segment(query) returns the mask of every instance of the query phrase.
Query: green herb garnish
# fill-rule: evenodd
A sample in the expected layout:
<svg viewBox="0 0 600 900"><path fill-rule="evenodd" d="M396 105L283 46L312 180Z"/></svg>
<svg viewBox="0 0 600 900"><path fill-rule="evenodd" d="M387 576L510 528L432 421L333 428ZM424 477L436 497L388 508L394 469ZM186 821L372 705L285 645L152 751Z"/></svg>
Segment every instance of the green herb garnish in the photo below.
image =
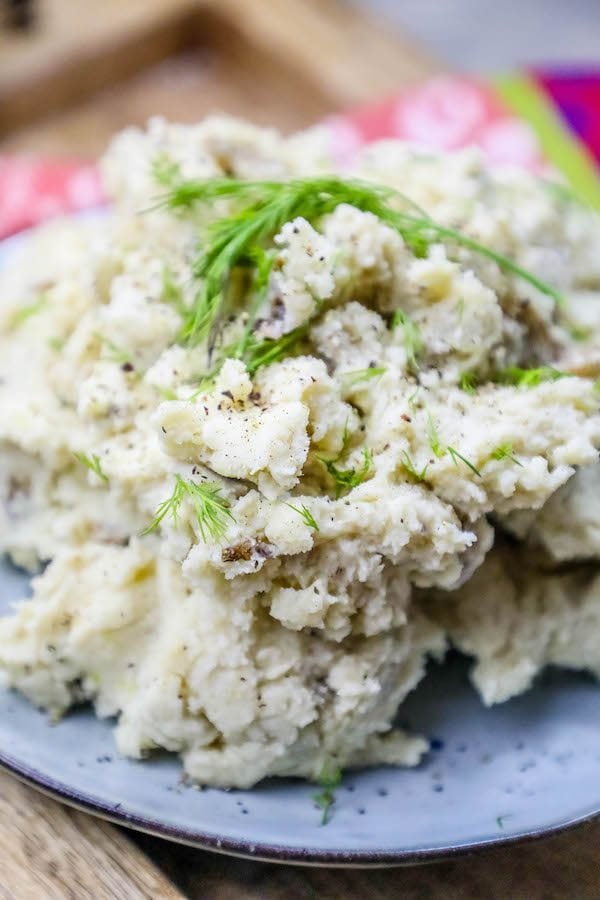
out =
<svg viewBox="0 0 600 900"><path fill-rule="evenodd" d="M442 445L438 430L430 413L428 411L427 416L427 431L429 443L432 451L437 458L440 458L444 456L446 452L446 448Z"/></svg>
<svg viewBox="0 0 600 900"><path fill-rule="evenodd" d="M329 460L319 457L320 461L324 464L329 474L335 482L335 499L338 499L345 490L351 490L363 483L372 471L373 467L373 459L372 452L366 448L362 450L363 462L359 469L340 469L335 464L337 460Z"/></svg>
<svg viewBox="0 0 600 900"><path fill-rule="evenodd" d="M318 784L322 789L317 793L313 795L313 799L317 807L322 810L321 826L326 825L331 819L333 808L335 801L335 789L340 786L342 779L342 772L340 768L329 763L325 763L318 777Z"/></svg>
<svg viewBox="0 0 600 900"><path fill-rule="evenodd" d="M107 348L107 359L119 364L133 364L133 358L131 354L98 332L94 332L94 338L101 343L101 345Z"/></svg>
<svg viewBox="0 0 600 900"><path fill-rule="evenodd" d="M41 294L35 301L15 311L10 319L10 328L15 329L21 326L29 319L42 311L47 305L48 299L46 294Z"/></svg>
<svg viewBox="0 0 600 900"><path fill-rule="evenodd" d="M497 447L491 452L490 457L491 459L498 460L509 459L517 465L523 468L523 465L514 455L512 444L502 444Z"/></svg>
<svg viewBox="0 0 600 900"><path fill-rule="evenodd" d="M184 498L188 498L192 504L203 542L209 537L214 541L221 540L227 529L227 519L233 520L230 510L230 504L220 493L221 489L217 484L205 482L201 483L183 479L180 475L176 475L176 481L172 495L158 506L154 519L151 523L142 533L144 535L156 530L166 516L170 516L177 525L180 508Z"/></svg>
<svg viewBox="0 0 600 900"><path fill-rule="evenodd" d="M95 474L99 478L108 483L108 477L101 468L101 461L98 455L94 454L89 456L82 452L75 452L74 455L77 460Z"/></svg>
<svg viewBox="0 0 600 900"><path fill-rule="evenodd" d="M164 400L170 401L177 400L178 396L176 392L171 388L166 386L158 387L158 392Z"/></svg>
<svg viewBox="0 0 600 900"><path fill-rule="evenodd" d="M181 172L179 164L165 153L160 153L154 159L152 165L152 176L156 182L166 188L171 188L176 182L181 180Z"/></svg>
<svg viewBox="0 0 600 900"><path fill-rule="evenodd" d="M392 330L402 326L403 334L403 341L406 353L407 360L409 367L412 371L418 370L419 366L418 359L423 352L424 346L419 326L402 310L399 309L394 312L391 323Z"/></svg>
<svg viewBox="0 0 600 900"><path fill-rule="evenodd" d="M366 381L381 377L387 370L383 367L369 367L369 368L347 372L342 375L343 384L345 388L349 388Z"/></svg>
<svg viewBox="0 0 600 900"><path fill-rule="evenodd" d="M163 302L173 306L176 311L182 316L186 315L187 310L182 291L175 281L172 271L166 265L163 267L161 299Z"/></svg>
<svg viewBox="0 0 600 900"><path fill-rule="evenodd" d="M291 331L276 339L267 338L260 340L255 339L252 335L248 337L242 356L238 356L238 348L235 349L235 355L243 360L251 377L263 366L268 365L281 360L292 353L307 333L307 326L303 325Z"/></svg>
<svg viewBox="0 0 600 900"><path fill-rule="evenodd" d="M47 339L47 343L50 348L55 352L60 352L63 348L65 343L64 339L54 336L52 336Z"/></svg>
<svg viewBox="0 0 600 900"><path fill-rule="evenodd" d="M564 377L568 377L569 373L566 373L549 366L544 366L536 368L526 369L514 366L511 366L496 373L494 380L503 385L511 385L523 388L529 388L537 386L544 382L550 382L555 381Z"/></svg>
<svg viewBox="0 0 600 900"><path fill-rule="evenodd" d="M473 473L479 477L481 477L481 472L477 469L475 465L459 452L455 448L448 445L446 449L452 460L455 465L458 465L457 459L465 464Z"/></svg>
<svg viewBox="0 0 600 900"><path fill-rule="evenodd" d="M440 241L460 246L496 263L502 271L515 275L561 304L564 298L557 291L511 260L456 230L440 225L422 213L394 209L392 203L407 203L402 195L390 188L358 180L329 176L283 181L245 181L224 177L201 180L182 180L178 167L168 160L160 159L154 164L155 178L169 190L162 204L173 210L187 209L197 204L209 205L226 198L238 206L236 211L209 224L206 230L204 249L193 268L194 276L202 282L189 310L184 317L180 339L192 345L208 337L211 345L227 301L229 280L235 267L252 265L253 255L287 223L301 216L313 224L342 204L348 204L362 211L369 212L400 234L407 245L419 256L424 255L431 244Z"/></svg>
<svg viewBox="0 0 600 900"><path fill-rule="evenodd" d="M454 464L458 465L457 459L462 462L480 478L481 474L474 464L464 456L455 448L450 445L446 446L442 444L440 436L434 421L430 413L427 413L428 424L427 427L429 443L432 451L438 459L443 457L447 454L449 454Z"/></svg>
<svg viewBox="0 0 600 900"><path fill-rule="evenodd" d="M318 532L320 529L311 511L304 504L299 508L287 502L286 505L300 515L303 519L306 525Z"/></svg>
<svg viewBox="0 0 600 900"><path fill-rule="evenodd" d="M403 465L411 477L417 481L422 482L426 480L426 475L428 467L427 463L420 471L416 469L415 465L407 451L404 450L400 452L403 459Z"/></svg>
<svg viewBox="0 0 600 900"><path fill-rule="evenodd" d="M478 379L475 373L469 371L465 371L460 375L459 385L460 389L471 395L475 394L478 384Z"/></svg>
<svg viewBox="0 0 600 900"><path fill-rule="evenodd" d="M571 338L579 342L588 340L593 334L593 329L586 327L575 325L570 325L566 327Z"/></svg>

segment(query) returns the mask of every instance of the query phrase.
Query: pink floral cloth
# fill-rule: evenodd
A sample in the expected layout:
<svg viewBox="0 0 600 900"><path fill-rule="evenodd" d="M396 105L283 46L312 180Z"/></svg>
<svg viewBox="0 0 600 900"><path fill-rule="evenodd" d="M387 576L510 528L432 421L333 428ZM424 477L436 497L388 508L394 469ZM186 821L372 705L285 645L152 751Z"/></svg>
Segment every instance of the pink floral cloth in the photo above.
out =
<svg viewBox="0 0 600 900"><path fill-rule="evenodd" d="M535 134L528 124L508 111L489 86L465 77L440 77L376 104L357 109L348 114L330 117L325 123L331 128L333 144L337 157L343 159L350 157L362 146L377 139L391 137L402 138L426 148L438 150L454 150L469 144L480 146L492 163L511 163L538 170L543 164L543 157Z"/></svg>

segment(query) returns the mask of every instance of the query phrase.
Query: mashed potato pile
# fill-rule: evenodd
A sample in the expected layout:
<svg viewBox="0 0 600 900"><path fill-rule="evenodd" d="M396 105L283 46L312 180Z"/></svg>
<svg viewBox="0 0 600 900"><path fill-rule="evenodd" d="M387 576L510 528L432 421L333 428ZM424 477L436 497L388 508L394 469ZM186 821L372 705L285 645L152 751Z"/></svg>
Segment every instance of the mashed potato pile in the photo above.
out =
<svg viewBox="0 0 600 900"><path fill-rule="evenodd" d="M6 681L58 718L74 703L91 699L99 716L115 716L119 752L137 758L158 747L179 753L188 776L204 784L249 786L268 775L317 777L326 765L417 764L428 743L393 726L398 707L423 676L427 661L454 645L474 657L473 681L486 704L523 692L546 663L600 671L600 398L595 381L600 365L600 225L579 203L543 180L512 170L488 172L475 150L437 158L391 141L375 145L325 189L334 167L319 130L289 138L236 121L216 117L194 127L152 122L146 133L130 129L116 138L103 164L112 213L90 219L51 224L34 233L0 280L0 548L19 566L38 571L31 596L0 622L0 666ZM301 185L302 201L286 203L285 184ZM268 194L279 214L270 219L261 203Z"/></svg>

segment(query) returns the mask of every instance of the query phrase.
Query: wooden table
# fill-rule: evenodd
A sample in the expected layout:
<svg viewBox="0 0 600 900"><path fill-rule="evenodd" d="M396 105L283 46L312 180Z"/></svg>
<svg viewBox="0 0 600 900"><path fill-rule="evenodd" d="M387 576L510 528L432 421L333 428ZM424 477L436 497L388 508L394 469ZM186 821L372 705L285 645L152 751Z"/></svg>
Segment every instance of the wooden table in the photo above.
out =
<svg viewBox="0 0 600 900"><path fill-rule="evenodd" d="M307 125L332 111L374 99L434 73L438 65L408 41L333 0L114 0L41 0L38 32L10 38L0 32L0 151L96 156L114 130L158 112L177 120L193 120L218 108L290 130ZM435 865L412 868L364 871L283 866L240 860L183 847L121 829L65 807L0 773L0 899L41 900L60 898L196 898L204 900L297 900L315 897L384 900L391 898L502 898L535 900L600 899L600 823L590 824L550 838Z"/></svg>

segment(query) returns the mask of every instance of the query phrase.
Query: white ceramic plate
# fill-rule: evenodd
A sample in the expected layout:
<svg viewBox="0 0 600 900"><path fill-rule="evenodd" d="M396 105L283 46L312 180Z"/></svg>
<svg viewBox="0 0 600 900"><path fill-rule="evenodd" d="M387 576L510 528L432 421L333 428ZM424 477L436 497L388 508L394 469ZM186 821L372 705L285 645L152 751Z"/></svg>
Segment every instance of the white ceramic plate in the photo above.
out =
<svg viewBox="0 0 600 900"><path fill-rule="evenodd" d="M468 662L456 658L433 670L400 711L400 722L432 739L432 750L416 771L382 768L347 774L336 794L333 816L325 827L313 801L314 787L295 781L269 781L250 791L197 790L181 784L178 759L165 753L139 763L117 757L108 721L97 721L89 709L79 709L54 726L20 695L0 690L0 764L16 775L66 801L129 826L196 846L256 858L309 863L375 865L420 862L492 844L538 836L600 814L600 689L590 677L571 673L549 671L526 696L487 711L467 681ZM0 561L0 615L8 612L10 602L27 593L27 577ZM10 252L15 242L4 242L0 255Z"/></svg>

